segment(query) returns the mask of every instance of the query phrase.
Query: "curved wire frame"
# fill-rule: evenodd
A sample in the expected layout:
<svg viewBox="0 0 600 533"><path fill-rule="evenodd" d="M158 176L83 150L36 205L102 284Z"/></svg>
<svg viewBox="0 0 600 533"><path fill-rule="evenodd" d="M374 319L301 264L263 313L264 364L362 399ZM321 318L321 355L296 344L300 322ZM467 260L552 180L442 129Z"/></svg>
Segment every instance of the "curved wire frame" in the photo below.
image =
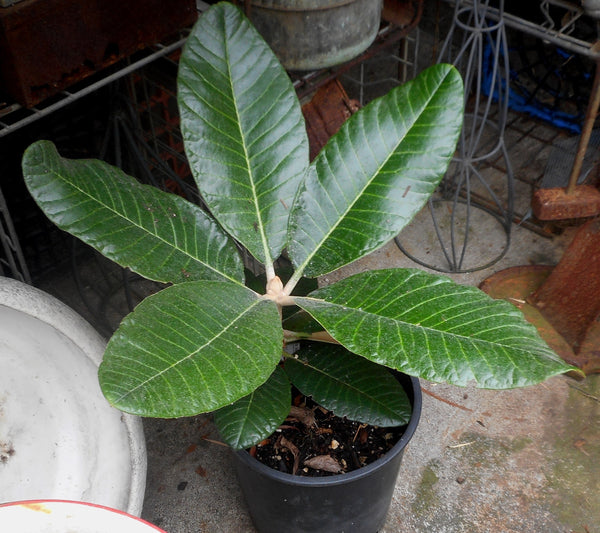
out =
<svg viewBox="0 0 600 533"><path fill-rule="evenodd" d="M506 253L510 245L511 228L514 198L513 175L504 141L504 132L508 113L509 70L506 34L502 17L497 21L487 19L486 14L490 0L460 2L456 1L453 23L437 61L453 63L463 75L465 86L465 120L455 155L448 171L436 193L429 203L432 224L446 264L430 264L408 252L402 244L400 236L396 237L396 243L403 252L414 261L433 270L458 273L485 269L499 261ZM482 244L472 240L473 209L479 209L483 214L494 217L499 223L505 235L505 243L494 257L478 265L466 266L468 253L476 246ZM506 171L506 183L502 194L495 191L496 183L491 183L484 174L486 163L500 157L504 159ZM434 207L440 202L448 202L449 224L442 224ZM495 8L504 11L504 0L493 2ZM441 230L442 225L449 226L449 236Z"/></svg>

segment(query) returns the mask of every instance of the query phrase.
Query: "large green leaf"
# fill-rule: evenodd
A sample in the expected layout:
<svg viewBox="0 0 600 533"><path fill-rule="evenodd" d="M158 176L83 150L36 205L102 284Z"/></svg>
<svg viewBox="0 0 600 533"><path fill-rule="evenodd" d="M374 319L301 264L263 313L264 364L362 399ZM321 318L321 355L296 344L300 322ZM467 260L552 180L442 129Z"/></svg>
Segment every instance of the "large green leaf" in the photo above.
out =
<svg viewBox="0 0 600 533"><path fill-rule="evenodd" d="M373 363L350 352L341 346L328 344L310 343L296 354L298 358L287 358L284 368L294 385L304 394L311 397L319 404L339 416L364 423L385 427L408 424L412 410L408 397L400 384L385 367Z"/></svg>
<svg viewBox="0 0 600 533"><path fill-rule="evenodd" d="M198 281L175 285L147 298L128 315L108 343L99 374L102 391L111 404L124 411L144 416L167 417L189 416L218 409L247 395L266 381L281 358L282 334L279 314L276 305L244 287L230 282Z"/></svg>
<svg viewBox="0 0 600 533"><path fill-rule="evenodd" d="M243 267L234 243L213 220L198 207L179 197L140 183L117 168L99 160L70 160L61 157L50 141L39 141L28 147L23 158L24 178L30 193L47 216L59 227L78 237L112 260L146 277L157 281L174 283L199 279L228 279L243 282Z"/></svg>
<svg viewBox="0 0 600 533"><path fill-rule="evenodd" d="M214 420L223 439L236 450L246 448L256 444L271 435L281 424L289 414L291 403L291 388L290 383L283 370L277 366L267 382L248 395L229 406L224 407L214 413Z"/></svg>
<svg viewBox="0 0 600 533"><path fill-rule="evenodd" d="M221 3L212 8L200 18L188 39L180 61L178 80L178 98L186 152L195 178L204 200L220 223L260 261L268 264L278 257L285 245L288 216L297 188L308 164L308 144L304 121L298 100L289 78L274 54L257 31L237 8L228 3Z"/></svg>
<svg viewBox="0 0 600 533"><path fill-rule="evenodd" d="M306 298L295 298L298 304L316 318L333 337L348 349L370 360L431 381L463 385L473 382L483 388L512 388L538 383L550 377L573 369L559 358L540 337L534 327L525 321L521 312L508 302L492 299L476 288L459 285L447 278L411 269L393 269L361 273L314 292Z"/></svg>
<svg viewBox="0 0 600 533"><path fill-rule="evenodd" d="M423 206L440 181L454 152L462 122L463 85L460 74L450 65L434 65L415 79L379 98L351 117L332 138L313 162L294 205L291 216L289 254L296 267L309 278L324 274L353 261L380 247L396 235Z"/></svg>

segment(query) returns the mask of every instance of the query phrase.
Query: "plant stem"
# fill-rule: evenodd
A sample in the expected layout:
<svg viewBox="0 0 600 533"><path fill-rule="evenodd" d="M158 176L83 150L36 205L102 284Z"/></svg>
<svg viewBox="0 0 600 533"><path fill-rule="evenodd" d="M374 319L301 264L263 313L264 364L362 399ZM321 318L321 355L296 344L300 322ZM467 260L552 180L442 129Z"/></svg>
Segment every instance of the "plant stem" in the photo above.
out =
<svg viewBox="0 0 600 533"><path fill-rule="evenodd" d="M265 269L267 284L268 285L269 283L276 275L273 263L268 261L265 265Z"/></svg>
<svg viewBox="0 0 600 533"><path fill-rule="evenodd" d="M263 298L271 300L279 306L281 314L281 307L289 305L294 305L294 300L292 296L286 295L283 291L283 285L281 279L276 275L268 281L266 287L266 292Z"/></svg>
<svg viewBox="0 0 600 533"><path fill-rule="evenodd" d="M288 343L301 340L310 340L315 341L335 344L339 344L328 332L324 331L314 332L310 333L302 332L293 332L295 331L284 330L284 341Z"/></svg>
<svg viewBox="0 0 600 533"><path fill-rule="evenodd" d="M296 269L286 284L283 289L284 294L289 296L301 278L302 277L303 269Z"/></svg>

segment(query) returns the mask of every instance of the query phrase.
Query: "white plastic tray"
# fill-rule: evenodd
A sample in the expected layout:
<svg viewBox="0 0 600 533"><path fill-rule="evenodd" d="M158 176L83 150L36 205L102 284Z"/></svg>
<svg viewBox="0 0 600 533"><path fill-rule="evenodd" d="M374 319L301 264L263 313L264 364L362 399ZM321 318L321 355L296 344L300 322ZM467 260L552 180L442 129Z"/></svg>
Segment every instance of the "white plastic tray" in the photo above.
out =
<svg viewBox="0 0 600 533"><path fill-rule="evenodd" d="M146 450L141 420L112 408L101 393L98 382L97 370L106 343L89 324L68 307L46 293L15 280L0 277L0 503L23 500L54 499L84 501L122 510L134 515L141 515L146 479Z"/></svg>

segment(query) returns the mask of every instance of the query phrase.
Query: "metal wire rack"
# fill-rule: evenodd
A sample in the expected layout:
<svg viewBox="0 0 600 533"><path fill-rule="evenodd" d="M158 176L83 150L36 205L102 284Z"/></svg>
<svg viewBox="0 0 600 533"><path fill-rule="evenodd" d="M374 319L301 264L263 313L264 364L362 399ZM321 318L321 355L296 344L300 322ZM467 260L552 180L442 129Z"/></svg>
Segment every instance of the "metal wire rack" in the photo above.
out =
<svg viewBox="0 0 600 533"><path fill-rule="evenodd" d="M465 118L455 157L435 196L429 202L429 216L418 222L430 226L441 253L426 258L417 251L410 251L402 244L402 234L396 238L396 243L402 251L417 263L435 270L446 272L467 272L487 268L504 256L509 246L513 211L513 176L504 140L507 113L509 69L505 28L501 16L497 22L488 18L489 0L473 3L456 3L452 25L440 53L439 61L453 63L461 71L465 84ZM504 244L497 250L493 250L490 257L481 254L481 237L474 227L487 224L481 217L482 212L488 214L499 224L506 237ZM483 169L485 161L496 158L500 154L504 158L506 167L505 186L499 192ZM492 74L485 85L483 77L483 62L488 62ZM481 256L474 260L470 258L472 248ZM499 0L499 10L503 9L505 1Z"/></svg>
<svg viewBox="0 0 600 533"><path fill-rule="evenodd" d="M23 253L9 212L8 207L1 189L0 190L0 248L4 253L4 257L0 255L0 275L10 272L16 280L30 283L31 279Z"/></svg>
<svg viewBox="0 0 600 533"><path fill-rule="evenodd" d="M187 35L182 34L179 39L167 44L158 43L137 53L118 64L113 68L90 77L67 90L62 90L55 96L31 108L26 108L16 103L0 103L0 138L13 133L22 128L65 107L78 100L122 78L164 56L180 48L186 40Z"/></svg>
<svg viewBox="0 0 600 533"><path fill-rule="evenodd" d="M511 162L502 136L506 123L506 108L512 97L514 71L509 68L508 57L512 44L507 42L505 29L511 29L511 37L525 35L564 54L565 62L570 61L572 56L597 60L599 48L596 44L598 33L598 22L589 17L579 3L561 0L548 0L532 3L511 2L502 0L445 0L454 7L454 16L450 34L456 33L457 29L469 35L468 39L458 43L452 54L440 54L440 60L448 60L461 66L471 95L465 106L467 127L459 141L458 154L435 197L430 203L430 221L419 220L421 232L427 223L437 244L420 250L408 250L403 246L402 235L395 239L400 248L414 260L426 267L446 272L470 272L491 266L502 258L510 245L511 222L517 222L529 226L528 213L518 217L514 212L514 189ZM495 224L499 224L506 234L504 245L492 244L486 236ZM470 59L464 45L470 38L470 50L476 50L479 60ZM502 26L502 40L489 39L492 31L498 32ZM529 95L531 100L540 95L538 86ZM595 31L581 31L584 26L595 27ZM547 76L556 75L555 71L547 69ZM452 35L445 42L447 52ZM478 42L484 35L485 47ZM483 136L483 123L489 131ZM496 110L488 115L488 107ZM484 118L476 118L483 111ZM548 81L545 77L540 83ZM500 165L498 159L504 160Z"/></svg>
<svg viewBox="0 0 600 533"><path fill-rule="evenodd" d="M178 36L166 43L159 43L139 51L108 69L102 71L57 94L38 105L31 108L26 108L17 103L11 102L0 103L0 140L23 129L52 114L126 77L161 58L167 56L181 47L185 41L188 32L184 30ZM17 279L31 283L31 277L8 209L8 205L0 188L0 249L3 253L0 257L0 274L10 274Z"/></svg>

